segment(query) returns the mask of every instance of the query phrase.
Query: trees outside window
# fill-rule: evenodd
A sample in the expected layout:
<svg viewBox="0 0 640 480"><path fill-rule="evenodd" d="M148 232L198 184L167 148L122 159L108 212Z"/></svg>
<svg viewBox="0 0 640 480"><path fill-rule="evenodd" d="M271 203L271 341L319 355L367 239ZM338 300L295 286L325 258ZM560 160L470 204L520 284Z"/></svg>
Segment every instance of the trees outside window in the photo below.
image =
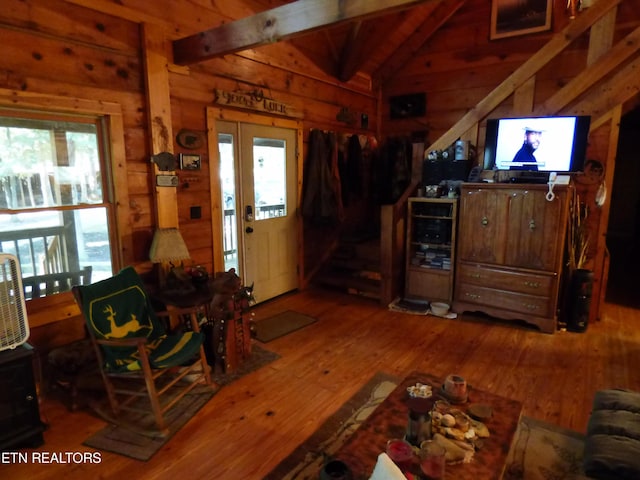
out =
<svg viewBox="0 0 640 480"><path fill-rule="evenodd" d="M24 278L78 271L88 266L92 267L92 282L112 276L111 235L113 202L104 146L108 144L104 137L106 130L100 117L23 113L0 109L0 251L13 254L18 257Z"/></svg>

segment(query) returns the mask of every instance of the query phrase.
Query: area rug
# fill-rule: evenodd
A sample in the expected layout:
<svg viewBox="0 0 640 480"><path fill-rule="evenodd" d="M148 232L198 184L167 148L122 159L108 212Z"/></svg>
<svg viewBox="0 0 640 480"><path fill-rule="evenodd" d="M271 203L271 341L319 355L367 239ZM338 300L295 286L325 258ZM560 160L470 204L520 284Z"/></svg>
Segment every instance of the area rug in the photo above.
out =
<svg viewBox="0 0 640 480"><path fill-rule="evenodd" d="M266 343L300 329L317 321L316 318L290 310L283 312L259 321L256 321L254 326L255 332L255 338L261 342Z"/></svg>
<svg viewBox="0 0 640 480"><path fill-rule="evenodd" d="M317 429L303 444L298 447L266 476L263 480L317 479L319 471L327 459L331 458L357 428L396 387L401 379L379 371L368 382Z"/></svg>
<svg viewBox="0 0 640 480"><path fill-rule="evenodd" d="M399 379L379 372L357 393L333 415L328 419L302 444L265 476L263 480L316 480L322 465L338 451L347 439L399 383ZM582 471L582 456L584 441L584 436L579 433L523 416L518 427L505 469L504 480L587 480Z"/></svg>
<svg viewBox="0 0 640 480"><path fill-rule="evenodd" d="M83 442L85 446L115 453L139 460L147 461L213 397L221 387L227 385L241 377L260 368L277 359L279 355L254 344L251 355L235 372L227 374L217 373L212 375L212 380L220 386L214 390L207 387L197 387L191 392L183 397L165 416L168 425L169 433L166 437L154 436L133 426L146 425L153 427L153 417L149 414L144 417L134 416L125 419L117 425L110 424ZM94 410L101 418L109 420L110 416L107 409L104 405L94 406Z"/></svg>

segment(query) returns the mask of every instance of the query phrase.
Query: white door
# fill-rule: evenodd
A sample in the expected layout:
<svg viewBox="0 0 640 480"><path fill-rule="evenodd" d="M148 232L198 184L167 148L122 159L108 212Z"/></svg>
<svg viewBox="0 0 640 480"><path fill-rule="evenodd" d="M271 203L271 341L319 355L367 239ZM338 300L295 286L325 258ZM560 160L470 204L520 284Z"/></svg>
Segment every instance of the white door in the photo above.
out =
<svg viewBox="0 0 640 480"><path fill-rule="evenodd" d="M229 219L225 213L225 239L237 232L237 267L245 285L254 285L254 296L259 303L297 288L297 256L296 191L297 180L296 163L296 130L244 123L234 124L219 121L218 126L221 159L221 180L224 190L236 189L233 195L225 194L225 212L235 211L235 232L230 232ZM236 156L233 168L226 167L226 179L222 168L230 163L229 155ZM223 152L225 141L227 153L227 161ZM233 180L229 179L229 172L234 176ZM229 142L234 146L230 149ZM227 267L234 266L232 262Z"/></svg>

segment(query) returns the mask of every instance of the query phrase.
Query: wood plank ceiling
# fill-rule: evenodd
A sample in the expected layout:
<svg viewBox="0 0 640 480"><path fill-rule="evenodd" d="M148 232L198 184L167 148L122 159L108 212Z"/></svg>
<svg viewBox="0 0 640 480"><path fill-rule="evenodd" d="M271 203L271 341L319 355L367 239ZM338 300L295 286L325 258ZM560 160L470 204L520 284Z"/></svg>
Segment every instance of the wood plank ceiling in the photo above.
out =
<svg viewBox="0 0 640 480"><path fill-rule="evenodd" d="M348 4L339 0L298 0L273 7L274 2L269 2L273 8L173 41L174 59L177 64L187 65L277 41L288 40L299 51L329 75L347 83L357 72L382 81L389 79L463 4L466 0L355 0Z"/></svg>

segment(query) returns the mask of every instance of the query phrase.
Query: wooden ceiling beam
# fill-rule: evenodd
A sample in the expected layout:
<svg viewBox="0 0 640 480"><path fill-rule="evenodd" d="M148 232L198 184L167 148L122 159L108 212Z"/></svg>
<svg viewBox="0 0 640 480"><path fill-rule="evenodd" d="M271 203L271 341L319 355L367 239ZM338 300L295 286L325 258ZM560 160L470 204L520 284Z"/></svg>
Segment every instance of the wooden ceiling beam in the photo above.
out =
<svg viewBox="0 0 640 480"><path fill-rule="evenodd" d="M174 63L181 65L193 64L212 58L303 35L317 29L334 25L347 21L359 20L408 8L431 0L300 0L190 36L173 41Z"/></svg>
<svg viewBox="0 0 640 480"><path fill-rule="evenodd" d="M605 115L618 105L622 105L626 102L636 98L640 93L640 57L637 57L616 72L611 78L607 79L604 83L589 91L588 95L569 109L562 111L567 114L592 115L592 121L591 128L592 130L601 124L599 117Z"/></svg>
<svg viewBox="0 0 640 480"><path fill-rule="evenodd" d="M596 2L568 25L563 31L554 35L548 43L531 56L514 72L465 114L461 119L439 138L429 146L429 150L435 150L447 148L457 139L492 111L519 87L535 74L557 55L575 40L611 9L620 4L624 0L608 0L607 2L601 1Z"/></svg>
<svg viewBox="0 0 640 480"><path fill-rule="evenodd" d="M570 81L561 89L539 106L534 112L537 115L546 115L555 114L575 99L583 92L587 91L594 85L615 70L621 65L635 55L640 49L640 26L632 32L610 49L607 55L601 56L579 74Z"/></svg>

